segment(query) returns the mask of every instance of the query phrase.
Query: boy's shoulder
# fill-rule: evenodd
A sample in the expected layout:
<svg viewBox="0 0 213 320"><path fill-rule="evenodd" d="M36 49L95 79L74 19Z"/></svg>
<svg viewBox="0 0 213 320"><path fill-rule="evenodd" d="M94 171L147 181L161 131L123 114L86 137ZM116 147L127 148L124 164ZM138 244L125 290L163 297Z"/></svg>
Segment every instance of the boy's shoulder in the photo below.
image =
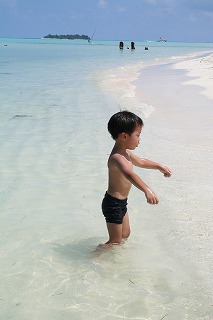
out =
<svg viewBox="0 0 213 320"><path fill-rule="evenodd" d="M119 152L115 151L117 152L112 152L109 157L108 159L108 163L113 164L127 162L131 161L131 156L129 152L127 151L124 155L124 153L117 151Z"/></svg>

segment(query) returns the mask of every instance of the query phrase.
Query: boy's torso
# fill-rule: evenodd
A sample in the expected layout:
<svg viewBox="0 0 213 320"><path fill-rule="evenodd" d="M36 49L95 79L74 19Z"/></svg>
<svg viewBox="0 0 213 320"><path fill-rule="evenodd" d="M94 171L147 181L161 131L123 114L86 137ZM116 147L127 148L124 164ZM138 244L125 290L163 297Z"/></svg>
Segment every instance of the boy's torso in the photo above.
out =
<svg viewBox="0 0 213 320"><path fill-rule="evenodd" d="M132 171L132 163L129 157L124 156L120 154L113 154L109 156L108 165L108 172L109 176L108 191L106 192L112 196L119 199L126 199L128 196L132 183L126 178L122 172L122 167L124 167L128 168Z"/></svg>

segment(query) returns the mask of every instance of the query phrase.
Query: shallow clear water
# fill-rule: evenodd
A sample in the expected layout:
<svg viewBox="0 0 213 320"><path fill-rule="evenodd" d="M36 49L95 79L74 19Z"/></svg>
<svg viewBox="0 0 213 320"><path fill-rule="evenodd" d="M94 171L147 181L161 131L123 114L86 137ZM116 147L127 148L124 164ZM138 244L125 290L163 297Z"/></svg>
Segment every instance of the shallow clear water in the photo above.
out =
<svg viewBox="0 0 213 320"><path fill-rule="evenodd" d="M210 289L205 282L205 275L208 279L208 268L202 276L195 270L193 261L180 261L181 245L185 246L182 236L187 224L193 234L194 228L188 212L177 230L173 230L173 221L169 215L172 210L178 214L184 207L184 201L174 209L165 194L161 205L157 208L148 208L141 219L139 192L129 202L133 237L123 246L119 246L105 252L96 250L97 245L107 240L107 234L104 220L100 212L100 205L107 183L106 160L112 146L112 141L106 130L106 125L111 114L119 110L123 103L106 94L110 80L104 85L105 77L116 77L116 73L128 70L129 78L135 78L140 66L161 62L175 61L198 52L213 50L213 44L147 43L136 43L136 50L132 51L126 49L129 42L125 42L125 51L120 52L117 42L109 42L97 41L93 43L45 40L41 39L0 39L0 143L1 179L0 184L1 196L0 205L1 257L0 306L2 318L19 320L30 319L140 319L161 320L165 315L165 319L210 319L211 308L209 298ZM172 181L168 186L176 205L180 202L180 191ZM175 241L179 240L180 244L174 253L169 249L168 236L175 248ZM122 85L114 85L114 92L124 94ZM161 188L161 183L153 175L151 179ZM162 211L165 218L159 220L158 211ZM196 206L191 211L196 215ZM195 188L194 197L199 196ZM147 118L150 113L143 111ZM148 51L143 50L145 46L149 47ZM200 283L195 281L198 276Z"/></svg>

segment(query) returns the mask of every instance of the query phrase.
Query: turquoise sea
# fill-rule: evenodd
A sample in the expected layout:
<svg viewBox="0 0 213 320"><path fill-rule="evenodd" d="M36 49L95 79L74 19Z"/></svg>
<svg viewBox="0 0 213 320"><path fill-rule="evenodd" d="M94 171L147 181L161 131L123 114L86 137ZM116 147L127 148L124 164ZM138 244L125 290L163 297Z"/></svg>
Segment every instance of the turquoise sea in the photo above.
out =
<svg viewBox="0 0 213 320"><path fill-rule="evenodd" d="M55 320L99 320L137 319L146 320L160 320L164 318L174 320L210 320L211 306L206 304L208 289L203 282L198 291L195 290L195 276L177 264L181 257L168 258L165 248L161 247L152 233L154 224L146 215L140 223L134 218L138 213L135 203L131 202L133 236L126 244L105 252L96 252L96 245L107 241L107 233L104 220L100 211L101 202L107 186L106 160L113 143L106 128L109 117L114 113L125 107L119 97L129 80L136 80L141 67L170 63L213 52L213 43L135 42L135 50L127 49L131 41L124 41L124 50L119 50L119 41L79 41L32 39L0 39L0 193L0 232L1 236L0 285L0 315L3 320ZM141 100L141 115L148 119L152 106L143 105ZM143 235L137 232L140 226L145 229ZM131 86L126 89L128 97L131 97ZM113 91L109 85L112 78ZM126 83L122 82L127 75ZM147 232L148 239L144 236Z"/></svg>
<svg viewBox="0 0 213 320"><path fill-rule="evenodd" d="M0 68L1 94L0 98L1 108L1 121L6 120L9 115L13 116L21 114L36 114L38 117L55 108L58 111L60 107L74 108L80 110L84 113L85 108L103 108L104 102L99 89L99 85L101 81L99 77L105 71L133 64L139 70L140 66L156 63L175 62L199 52L213 50L213 43L181 43L139 42L135 42L136 50L128 50L127 47L130 47L130 41L124 41L124 50L118 50L119 41L93 41L92 45L85 41L80 40L72 41L62 40L28 39L0 39ZM150 50L143 50L146 46ZM101 100L101 106L98 105Z"/></svg>

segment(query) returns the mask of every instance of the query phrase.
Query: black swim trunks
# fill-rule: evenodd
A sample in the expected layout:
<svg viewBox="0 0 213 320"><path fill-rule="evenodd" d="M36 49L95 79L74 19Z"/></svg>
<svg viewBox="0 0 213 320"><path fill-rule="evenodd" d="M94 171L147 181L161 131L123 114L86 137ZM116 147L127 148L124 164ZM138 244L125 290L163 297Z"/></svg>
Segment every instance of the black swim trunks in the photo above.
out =
<svg viewBox="0 0 213 320"><path fill-rule="evenodd" d="M110 223L121 224L122 224L123 220L124 217L127 211L127 199L118 199L114 197L113 197L106 192L105 196L102 202L102 210L104 217L105 215L106 222Z"/></svg>

